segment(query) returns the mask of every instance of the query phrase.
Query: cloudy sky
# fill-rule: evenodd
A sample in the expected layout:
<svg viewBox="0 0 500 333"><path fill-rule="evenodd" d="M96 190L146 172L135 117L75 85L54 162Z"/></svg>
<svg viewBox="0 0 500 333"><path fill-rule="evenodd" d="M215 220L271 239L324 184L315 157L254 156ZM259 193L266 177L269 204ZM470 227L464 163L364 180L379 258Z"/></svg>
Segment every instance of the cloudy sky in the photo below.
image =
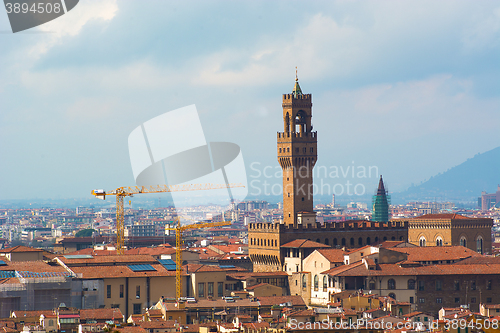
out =
<svg viewBox="0 0 500 333"><path fill-rule="evenodd" d="M313 124L318 133L319 166L343 168L375 166L393 192L403 190L413 183L417 184L474 156L499 146L500 102L500 3L496 1L242 1L102 1L82 0L74 9L58 19L27 31L12 34L6 12L0 10L0 199L63 198L84 198L95 188L109 189L134 184L127 144L128 134L143 122L169 111L196 103L207 141L232 141L241 147L250 181L266 166L276 168L276 132L282 130L281 95L292 91L296 65L303 92L313 94ZM378 175L357 180L373 193ZM326 179L342 184L346 179Z"/></svg>

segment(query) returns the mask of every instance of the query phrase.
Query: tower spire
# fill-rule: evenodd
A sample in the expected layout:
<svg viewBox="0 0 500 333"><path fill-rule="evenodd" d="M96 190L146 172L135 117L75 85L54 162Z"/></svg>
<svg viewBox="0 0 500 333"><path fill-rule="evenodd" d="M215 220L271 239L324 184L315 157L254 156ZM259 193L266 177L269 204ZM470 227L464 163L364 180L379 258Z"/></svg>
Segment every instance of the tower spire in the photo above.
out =
<svg viewBox="0 0 500 333"><path fill-rule="evenodd" d="M299 84L298 81L297 66L296 68L296 73L295 84L292 93L295 98L302 95L302 92Z"/></svg>
<svg viewBox="0 0 500 333"><path fill-rule="evenodd" d="M376 194L373 198L373 204L372 221L379 222L385 222L389 221L389 210L390 198L387 194L384 184L383 179L381 174L378 187Z"/></svg>

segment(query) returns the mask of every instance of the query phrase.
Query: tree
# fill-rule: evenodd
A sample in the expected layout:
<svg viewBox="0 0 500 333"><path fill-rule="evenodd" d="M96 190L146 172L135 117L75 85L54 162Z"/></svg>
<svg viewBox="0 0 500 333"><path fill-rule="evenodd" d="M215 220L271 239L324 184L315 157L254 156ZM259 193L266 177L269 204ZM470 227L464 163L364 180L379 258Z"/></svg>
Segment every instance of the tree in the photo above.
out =
<svg viewBox="0 0 500 333"><path fill-rule="evenodd" d="M96 230L92 229L85 229L78 231L75 235L75 237L91 237L92 235Z"/></svg>

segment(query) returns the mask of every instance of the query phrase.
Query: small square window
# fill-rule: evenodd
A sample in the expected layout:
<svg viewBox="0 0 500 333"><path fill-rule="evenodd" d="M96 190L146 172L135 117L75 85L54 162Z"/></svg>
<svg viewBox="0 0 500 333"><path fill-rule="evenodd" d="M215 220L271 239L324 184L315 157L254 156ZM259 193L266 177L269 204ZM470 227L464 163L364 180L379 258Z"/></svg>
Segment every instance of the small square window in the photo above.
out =
<svg viewBox="0 0 500 333"><path fill-rule="evenodd" d="M471 298L471 303L476 303L476 298L474 297Z"/></svg>
<svg viewBox="0 0 500 333"><path fill-rule="evenodd" d="M458 303L456 304L460 303L460 298L455 298L455 303Z"/></svg>
<svg viewBox="0 0 500 333"><path fill-rule="evenodd" d="M425 298L419 298L419 303L425 303Z"/></svg>
<svg viewBox="0 0 500 333"><path fill-rule="evenodd" d="M490 297L486 299L487 304L488 303L492 303L492 298Z"/></svg>
<svg viewBox="0 0 500 333"><path fill-rule="evenodd" d="M436 298L436 303L442 303L442 298Z"/></svg>

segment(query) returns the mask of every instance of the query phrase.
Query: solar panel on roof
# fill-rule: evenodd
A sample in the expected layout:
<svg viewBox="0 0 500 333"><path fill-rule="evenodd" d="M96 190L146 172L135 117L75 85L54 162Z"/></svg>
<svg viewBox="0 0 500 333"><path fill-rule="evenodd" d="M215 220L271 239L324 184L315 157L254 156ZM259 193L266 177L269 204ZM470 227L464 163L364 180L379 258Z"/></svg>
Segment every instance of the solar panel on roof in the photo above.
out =
<svg viewBox="0 0 500 333"><path fill-rule="evenodd" d="M169 259L158 259L159 263L162 264L163 267L169 271L175 271L176 269L176 264L173 260Z"/></svg>
<svg viewBox="0 0 500 333"><path fill-rule="evenodd" d="M5 261L1 260L0 261L0 266L4 266L7 265Z"/></svg>
<svg viewBox="0 0 500 333"><path fill-rule="evenodd" d="M15 277L15 271L0 271L0 278L10 278Z"/></svg>
<svg viewBox="0 0 500 333"><path fill-rule="evenodd" d="M158 262L163 265L175 265L175 262L171 259L158 259Z"/></svg>
<svg viewBox="0 0 500 333"><path fill-rule="evenodd" d="M94 256L85 254L82 254L78 255L65 255L64 257L67 259L93 259L93 257Z"/></svg>
<svg viewBox="0 0 500 333"><path fill-rule="evenodd" d="M128 265L128 266L131 270L135 272L146 271L156 271L156 269L149 264L138 264L136 265Z"/></svg>

